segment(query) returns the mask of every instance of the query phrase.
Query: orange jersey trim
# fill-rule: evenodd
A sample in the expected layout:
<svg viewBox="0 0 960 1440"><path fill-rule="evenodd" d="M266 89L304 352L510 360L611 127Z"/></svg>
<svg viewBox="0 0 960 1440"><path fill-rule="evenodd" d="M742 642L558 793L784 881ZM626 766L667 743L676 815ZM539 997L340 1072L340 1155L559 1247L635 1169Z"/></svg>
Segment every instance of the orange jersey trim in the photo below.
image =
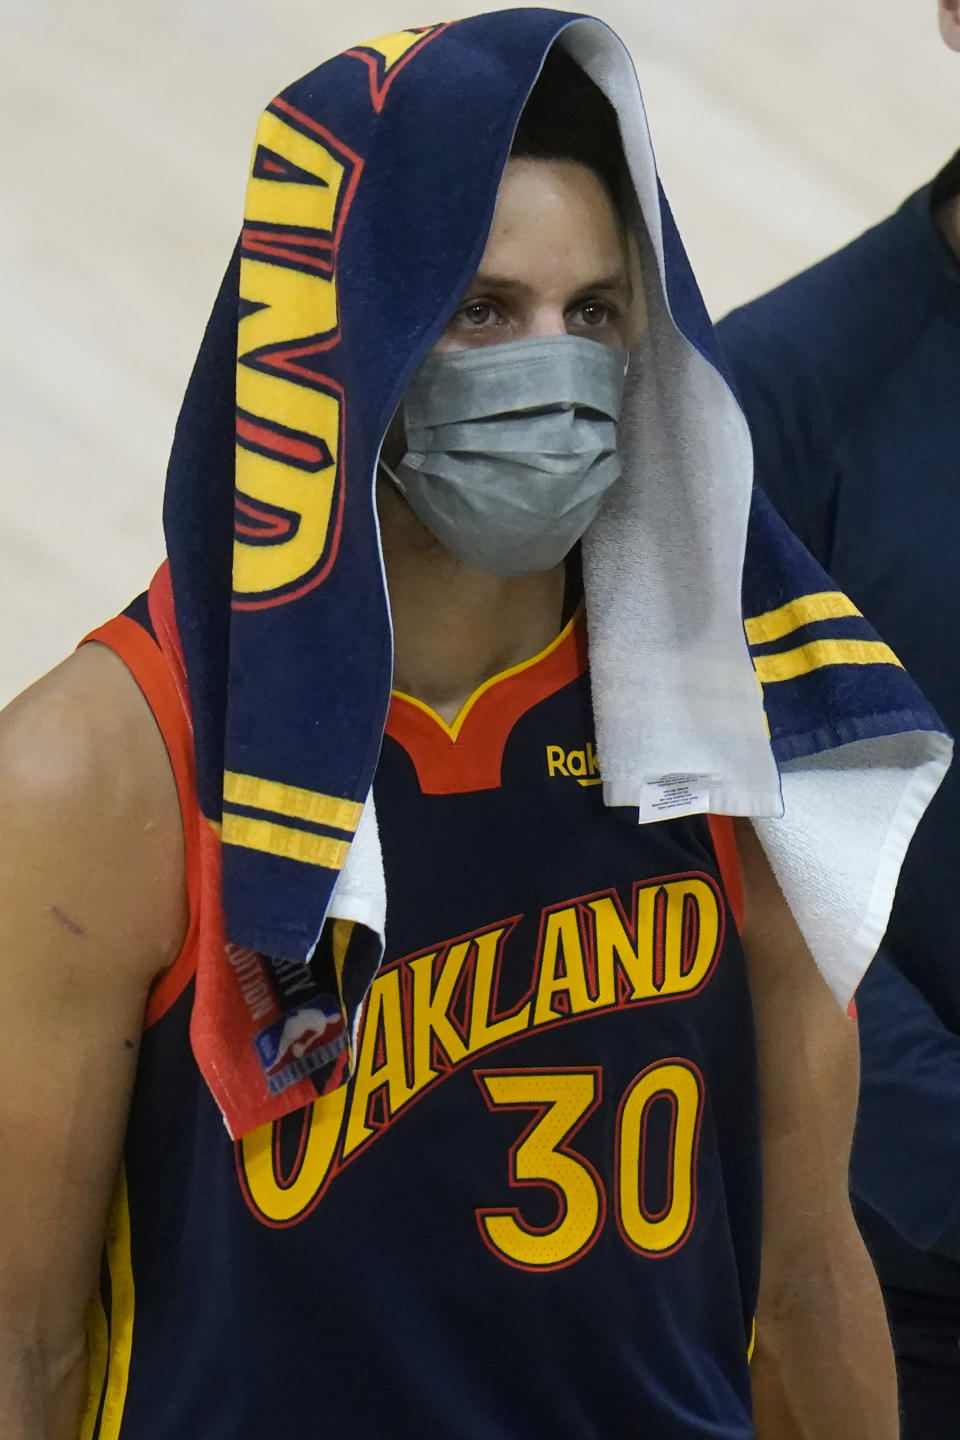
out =
<svg viewBox="0 0 960 1440"><path fill-rule="evenodd" d="M402 746L414 765L422 793L440 795L499 788L501 781L502 759L507 740L518 720L531 708L582 675L588 666L585 620L581 610L551 643L534 657L492 677L472 694L450 725L428 705L398 690L393 692L384 732Z"/></svg>
<svg viewBox="0 0 960 1440"><path fill-rule="evenodd" d="M165 744L175 779L183 823L188 909L188 929L177 957L155 982L149 995L144 1020L145 1029L164 1015L183 991L196 970L201 884L197 806L192 728L164 655L157 643L143 627L129 617L121 614L88 634L80 643L97 642L113 650L126 665L147 701Z"/></svg>
<svg viewBox="0 0 960 1440"><path fill-rule="evenodd" d="M745 908L742 875L733 822L729 816L707 814L707 820L723 887L738 933L743 931Z"/></svg>

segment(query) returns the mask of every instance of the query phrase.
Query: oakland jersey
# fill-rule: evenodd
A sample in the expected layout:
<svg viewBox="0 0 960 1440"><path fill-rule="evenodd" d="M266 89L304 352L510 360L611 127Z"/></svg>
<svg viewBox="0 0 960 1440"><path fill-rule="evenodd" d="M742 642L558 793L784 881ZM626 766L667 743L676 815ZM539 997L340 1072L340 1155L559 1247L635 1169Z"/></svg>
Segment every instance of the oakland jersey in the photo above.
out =
<svg viewBox="0 0 960 1440"><path fill-rule="evenodd" d="M604 806L593 729L584 622L576 618L543 653L484 684L451 726L414 698L394 694L374 787L388 893L385 956L362 1009L352 1080L304 1109L231 1142L191 1054L189 1034L201 894L190 826L203 823L192 787L190 725L143 600L92 636L123 656L151 704L171 754L185 817L192 923L181 955L155 987L148 1007L121 1177L91 1321L90 1394L82 1440L228 1440L257 1435L465 1440L743 1440L752 1435L747 1354L758 1280L760 1215L759 1132L751 1003L734 914L738 884L730 822L694 817L638 827L635 812ZM283 1039L284 1054L303 1055L336 1019L317 1012ZM258 1003L256 965L237 973L253 1014Z"/></svg>

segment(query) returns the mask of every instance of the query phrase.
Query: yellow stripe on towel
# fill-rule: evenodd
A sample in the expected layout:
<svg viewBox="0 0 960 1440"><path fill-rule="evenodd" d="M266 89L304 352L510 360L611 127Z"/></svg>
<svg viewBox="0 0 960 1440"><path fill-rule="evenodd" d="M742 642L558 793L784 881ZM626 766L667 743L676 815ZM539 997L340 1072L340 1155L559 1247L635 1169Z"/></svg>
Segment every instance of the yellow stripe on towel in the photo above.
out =
<svg viewBox="0 0 960 1440"><path fill-rule="evenodd" d="M353 833L357 827L362 809L361 803L258 777L228 771L224 773L224 803L272 812L292 818Z"/></svg>
<svg viewBox="0 0 960 1440"><path fill-rule="evenodd" d="M852 617L861 617L861 613L845 594L827 591L801 596L777 608L759 616L745 620L744 627L749 645L759 645L779 639L804 625L827 620Z"/></svg>
<svg viewBox="0 0 960 1440"><path fill-rule="evenodd" d="M891 649L881 641L845 640L817 640L781 653L754 657L755 670L761 683L766 684L789 680L824 667L834 665L853 665L886 664L902 668L901 664Z"/></svg>
<svg viewBox="0 0 960 1440"><path fill-rule="evenodd" d="M223 817L222 842L333 870L340 871L350 848L347 841L314 834L275 822L257 819L225 812Z"/></svg>

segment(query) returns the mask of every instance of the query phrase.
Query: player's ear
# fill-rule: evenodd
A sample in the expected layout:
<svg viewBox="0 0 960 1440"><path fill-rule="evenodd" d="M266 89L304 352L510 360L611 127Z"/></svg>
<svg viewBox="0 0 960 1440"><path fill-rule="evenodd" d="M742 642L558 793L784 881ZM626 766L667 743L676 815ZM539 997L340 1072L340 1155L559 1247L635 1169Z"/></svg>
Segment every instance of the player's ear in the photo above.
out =
<svg viewBox="0 0 960 1440"><path fill-rule="evenodd" d="M939 0L939 20L941 34L946 43L951 49L960 52L960 0Z"/></svg>

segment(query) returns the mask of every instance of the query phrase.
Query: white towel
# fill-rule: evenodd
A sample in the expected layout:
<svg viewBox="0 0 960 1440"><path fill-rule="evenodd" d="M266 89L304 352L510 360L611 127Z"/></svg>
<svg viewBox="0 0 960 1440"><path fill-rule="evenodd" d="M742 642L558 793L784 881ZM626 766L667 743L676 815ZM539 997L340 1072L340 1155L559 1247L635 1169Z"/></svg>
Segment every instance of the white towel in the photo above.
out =
<svg viewBox="0 0 960 1440"><path fill-rule="evenodd" d="M755 817L758 834L803 935L839 1003L846 1006L884 932L905 848L950 762L951 743L934 729L917 728L826 749L777 766L768 732L763 695L746 642L741 588L752 488L752 453L746 421L719 369L681 332L668 300L667 265L656 168L636 73L622 42L601 22L577 19L563 33L561 42L614 103L638 203L637 235L648 316L648 330L632 353L620 430L623 471L583 540L583 568L598 749L607 804L636 807L640 823L704 812ZM333 895L329 913L384 931L383 869L371 798Z"/></svg>

